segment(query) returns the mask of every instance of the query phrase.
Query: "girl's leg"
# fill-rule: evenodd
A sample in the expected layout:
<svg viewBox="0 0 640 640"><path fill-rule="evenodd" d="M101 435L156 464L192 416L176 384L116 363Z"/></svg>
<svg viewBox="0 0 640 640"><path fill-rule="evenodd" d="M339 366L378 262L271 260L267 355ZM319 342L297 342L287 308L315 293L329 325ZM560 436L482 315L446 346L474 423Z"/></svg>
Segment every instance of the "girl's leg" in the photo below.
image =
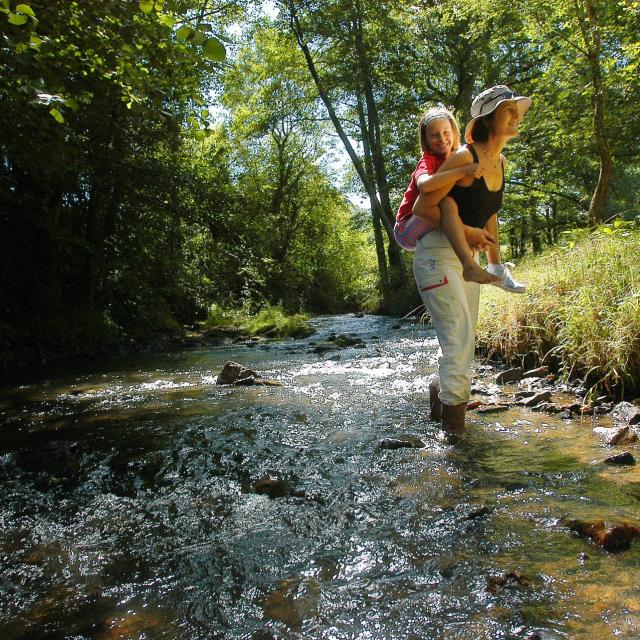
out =
<svg viewBox="0 0 640 640"><path fill-rule="evenodd" d="M488 284L497 281L495 276L480 267L475 260L473 252L466 241L463 224L459 216L456 202L451 197L446 197L441 201L440 206L442 217L442 228L453 249L460 260L463 268L463 278L465 281L474 282L481 284Z"/></svg>

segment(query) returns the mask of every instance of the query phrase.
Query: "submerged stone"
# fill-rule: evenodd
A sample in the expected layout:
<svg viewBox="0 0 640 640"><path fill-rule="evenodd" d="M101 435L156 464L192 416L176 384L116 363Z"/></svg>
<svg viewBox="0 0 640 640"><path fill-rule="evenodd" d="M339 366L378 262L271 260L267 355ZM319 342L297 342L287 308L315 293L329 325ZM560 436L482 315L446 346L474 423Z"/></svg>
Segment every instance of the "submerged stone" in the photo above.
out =
<svg viewBox="0 0 640 640"><path fill-rule="evenodd" d="M272 499L290 496L292 489L291 485L289 481L269 478L263 478L255 482L253 489L254 488L255 493L267 496Z"/></svg>
<svg viewBox="0 0 640 640"><path fill-rule="evenodd" d="M396 450L402 448L421 448L425 447L425 443L421 439L416 436L407 436L399 438L386 438L380 441L379 446L382 449Z"/></svg>
<svg viewBox="0 0 640 640"><path fill-rule="evenodd" d="M629 549L632 541L640 537L640 527L633 524L621 522L619 523L612 523L601 520L592 521L572 520L565 520L561 523L579 536L591 539L594 543L608 551L613 553Z"/></svg>

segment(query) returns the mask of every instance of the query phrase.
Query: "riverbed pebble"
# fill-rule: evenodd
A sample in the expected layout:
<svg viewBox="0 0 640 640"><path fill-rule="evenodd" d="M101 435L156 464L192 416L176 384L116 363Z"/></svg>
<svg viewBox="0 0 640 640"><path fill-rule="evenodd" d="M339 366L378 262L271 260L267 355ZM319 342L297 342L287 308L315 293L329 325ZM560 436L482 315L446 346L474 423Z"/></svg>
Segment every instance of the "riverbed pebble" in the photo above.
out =
<svg viewBox="0 0 640 640"><path fill-rule="evenodd" d="M613 417L615 422L633 425L640 424L640 407L629 402L624 401L617 404L613 409Z"/></svg>

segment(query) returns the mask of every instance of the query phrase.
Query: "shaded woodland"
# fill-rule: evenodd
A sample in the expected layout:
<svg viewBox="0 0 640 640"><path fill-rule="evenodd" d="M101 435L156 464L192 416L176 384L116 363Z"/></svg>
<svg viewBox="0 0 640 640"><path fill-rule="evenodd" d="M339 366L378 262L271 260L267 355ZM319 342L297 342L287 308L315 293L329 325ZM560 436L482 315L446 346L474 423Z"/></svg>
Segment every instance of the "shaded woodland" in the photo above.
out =
<svg viewBox="0 0 640 640"><path fill-rule="evenodd" d="M501 216L502 244L514 259L555 244L568 232L614 220L638 220L640 99L640 6L636 0L574 0L491 3L485 0L445 0L414 5L390 0L284 0L266 3L177 0L29 1L0 0L0 211L3 232L0 239L0 346L5 366L106 352L203 320L212 304L254 311L275 304L290 312L337 312L362 309L401 313L415 303L410 260L391 240L394 215L418 156L416 128L422 110L437 103L451 107L463 127L473 95L488 85L504 83L534 99L520 136L509 148L508 198ZM352 204L354 194L367 199L364 209Z"/></svg>

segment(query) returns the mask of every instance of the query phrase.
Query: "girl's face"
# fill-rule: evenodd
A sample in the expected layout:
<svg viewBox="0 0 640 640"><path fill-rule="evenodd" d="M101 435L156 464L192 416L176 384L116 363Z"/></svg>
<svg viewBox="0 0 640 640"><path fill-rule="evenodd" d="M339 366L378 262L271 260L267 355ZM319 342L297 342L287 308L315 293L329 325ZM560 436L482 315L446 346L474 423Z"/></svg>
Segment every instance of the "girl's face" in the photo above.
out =
<svg viewBox="0 0 640 640"><path fill-rule="evenodd" d="M446 118L439 118L429 123L426 135L426 140L429 150L435 154L447 157L452 152L453 140L454 136L450 121Z"/></svg>

